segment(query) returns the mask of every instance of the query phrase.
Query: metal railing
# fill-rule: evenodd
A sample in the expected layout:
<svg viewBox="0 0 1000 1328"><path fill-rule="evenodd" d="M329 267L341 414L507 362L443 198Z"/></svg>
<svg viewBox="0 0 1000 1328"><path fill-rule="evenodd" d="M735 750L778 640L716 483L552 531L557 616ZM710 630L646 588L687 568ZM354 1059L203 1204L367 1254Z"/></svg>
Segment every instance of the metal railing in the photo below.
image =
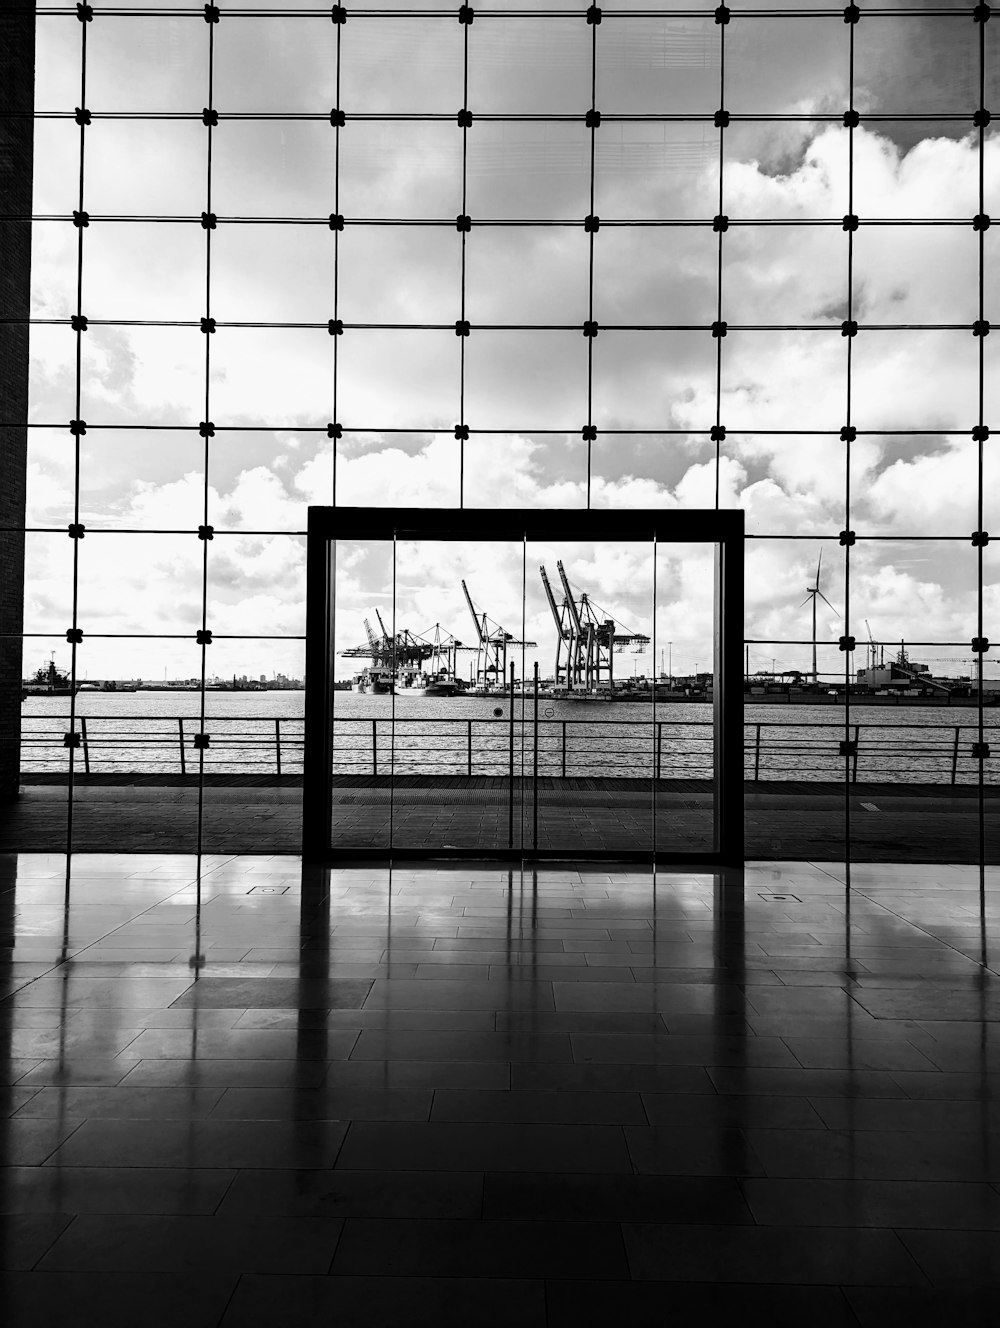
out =
<svg viewBox="0 0 1000 1328"><path fill-rule="evenodd" d="M334 776L447 775L467 777L518 774L560 778L710 778L713 772L713 728L711 719L631 719L539 717L537 735L528 713L512 722L508 706L499 716L420 719L399 716L338 718L334 725L333 768ZM979 779L978 725L872 721L845 724L836 722L754 721L744 724L744 768L747 781L843 781L855 782L973 784ZM305 727L302 718L213 716L206 721L210 744L202 751L194 743L201 726L197 717L92 715L78 718L75 769L82 774L194 774L300 775ZM27 717L22 724L22 769L25 775L68 770L67 721L54 717ZM985 782L1000 783L995 754L982 760Z"/></svg>

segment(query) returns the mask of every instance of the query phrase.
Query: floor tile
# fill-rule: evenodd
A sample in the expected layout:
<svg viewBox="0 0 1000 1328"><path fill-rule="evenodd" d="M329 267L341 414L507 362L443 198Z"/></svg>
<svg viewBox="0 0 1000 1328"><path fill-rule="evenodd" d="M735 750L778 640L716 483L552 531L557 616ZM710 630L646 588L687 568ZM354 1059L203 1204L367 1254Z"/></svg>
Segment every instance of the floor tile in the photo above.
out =
<svg viewBox="0 0 1000 1328"><path fill-rule="evenodd" d="M349 1218L332 1266L334 1275L380 1276L576 1278L623 1277L628 1272L617 1224L595 1221L584 1224L542 1220L527 1222L485 1219L479 1222Z"/></svg>
<svg viewBox="0 0 1000 1328"><path fill-rule="evenodd" d="M342 1220L335 1218L184 1216L84 1214L76 1218L50 1248L38 1266L42 1270L127 1272L134 1271L314 1273L327 1272L343 1227Z"/></svg>
<svg viewBox="0 0 1000 1328"><path fill-rule="evenodd" d="M891 1231L815 1227L697 1226L626 1224L622 1229L632 1276L636 1280L745 1282L810 1285L850 1284L903 1286L926 1285L925 1278L897 1236Z"/></svg>
<svg viewBox="0 0 1000 1328"><path fill-rule="evenodd" d="M48 1162L56 1166L102 1167L107 1166L223 1168L260 1166L316 1168L334 1165L347 1131L347 1124L330 1121L235 1121L213 1120L185 1121L94 1120L85 1120L62 1147L49 1151ZM49 1121L14 1122L24 1126L48 1126Z"/></svg>
<svg viewBox="0 0 1000 1328"><path fill-rule="evenodd" d="M510 1328L546 1328L545 1293L543 1282L517 1279L401 1277L267 1277L252 1275L243 1278L219 1328L270 1328L279 1323L285 1328L311 1328L320 1323L336 1324L337 1328L421 1328Z"/></svg>
<svg viewBox="0 0 1000 1328"><path fill-rule="evenodd" d="M1000 1231L1000 1193L988 1183L954 1183L938 1181L891 1181L848 1179L812 1179L797 1180L750 1178L742 1182L744 1195L756 1222L762 1225L919 1228L933 1230Z"/></svg>
<svg viewBox="0 0 1000 1328"><path fill-rule="evenodd" d="M316 1170L240 1170L227 1189L218 1210L220 1215L308 1216L370 1218L447 1219L478 1219L482 1214L483 1177L480 1173L443 1172L353 1171L341 1168Z"/></svg>
<svg viewBox="0 0 1000 1328"><path fill-rule="evenodd" d="M216 1271L204 1273L133 1273L38 1271L5 1275L1 1303L5 1328L39 1328L43 1324L64 1323L68 1307L72 1307L73 1321L80 1325L99 1325L103 1328L132 1328L136 1321L136 1305L142 1305L141 1317L144 1328L215 1328L235 1290L237 1276Z"/></svg>
<svg viewBox="0 0 1000 1328"><path fill-rule="evenodd" d="M660 1222L741 1224L754 1221L737 1181L729 1178L649 1175L612 1175L490 1172L485 1177L484 1216L526 1221L545 1220L592 1222L597 1214L603 1219L620 1222Z"/></svg>
<svg viewBox="0 0 1000 1328"><path fill-rule="evenodd" d="M521 1170L537 1168L555 1171L631 1172L622 1131L612 1126L531 1124L527 1125L450 1123L431 1122L426 1124L353 1124L337 1161L338 1167L413 1170Z"/></svg>
<svg viewBox="0 0 1000 1328"><path fill-rule="evenodd" d="M598 1282L588 1281L550 1283L547 1288L548 1328L578 1328L582 1325L621 1323L633 1328L663 1328L667 1324L709 1324L740 1323L767 1324L771 1328L802 1328L803 1323L815 1328L857 1328L857 1321L843 1294L837 1288L817 1287L740 1285L726 1286L715 1283L673 1282L666 1294L662 1285L651 1282Z"/></svg>

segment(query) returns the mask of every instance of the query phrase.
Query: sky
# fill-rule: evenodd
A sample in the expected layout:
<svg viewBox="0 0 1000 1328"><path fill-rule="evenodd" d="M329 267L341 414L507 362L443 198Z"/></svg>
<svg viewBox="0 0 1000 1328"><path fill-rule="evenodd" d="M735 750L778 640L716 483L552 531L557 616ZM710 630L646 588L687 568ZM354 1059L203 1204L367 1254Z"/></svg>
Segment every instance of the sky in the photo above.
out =
<svg viewBox="0 0 1000 1328"><path fill-rule="evenodd" d="M460 388L472 436L463 449L465 506L585 507L589 269L590 48L593 33L577 8L564 18L477 18L469 32L469 107L475 117L526 114L575 118L541 122L475 119L467 134L466 340L453 333L461 311L462 134L452 117L463 102L462 31L451 13L439 18L350 18L343 30L340 103L348 116L443 115L446 120L350 119L337 139L327 120L226 118L327 112L336 100L335 28L327 19L235 18L224 12L215 34L212 208L221 218L211 237L209 417L217 427L205 476L205 338L196 327L133 325L195 321L206 313L206 234L196 220L207 207L207 26L197 17L98 17L88 28L86 171L82 310L95 324L82 337L80 598L80 671L91 676L193 676L199 671L203 548L195 533L209 508L208 623L218 637L302 635L307 505L458 505ZM713 507L743 507L748 525L746 620L751 669L808 667L811 620L806 597L823 550L821 641L845 632L844 552L838 542L850 478L851 633L887 641L968 642L976 632L976 458L979 240L970 223L979 206L977 30L963 7L961 18L864 18L856 30L855 105L864 115L969 115L967 121L871 119L853 133L854 260L851 422L866 433L848 449L834 436L847 419L847 237L835 220L849 210L848 131L821 119L737 122L724 134L722 316L732 327L722 344L720 459L706 433L716 421L718 237L705 225L613 225L614 221L705 221L720 211L718 133L705 122L603 122L595 135L594 317L590 499L593 507ZM709 554L658 553L656 606L651 603L651 550L634 545L617 550L530 550L526 573L517 550L409 550L397 586L396 625L471 635L460 579L493 619L535 640L544 671L555 639L535 563L563 558L572 581L627 625L671 644L674 673L707 667ZM75 307L79 128L64 118L36 121L35 216L33 258L33 316L31 377L29 526L62 531L73 517L76 338L65 323ZM719 30L711 19L617 18L610 4L598 32L597 103L603 115L710 115L720 104ZM840 116L848 101L848 29L839 18L734 19L726 31L726 107L735 115ZM63 633L71 620L71 543L63 533L29 533L25 631ZM35 109L62 113L79 104L79 23L40 17ZM209 653L209 673L302 673L301 641L217 641ZM363 619L386 604L385 558L358 556L339 581L343 640L364 640ZM1000 578L993 544L984 553L986 634L1000 638ZM997 468L994 438L985 445L985 529L999 529ZM984 163L986 212L999 213L1000 152L989 136ZM336 313L349 327L335 342L324 326L334 311L334 235L324 219L338 209L348 220L338 239ZM986 340L986 421L997 418L996 336ZM996 291L994 230L985 234L986 318ZM915 650L960 674L967 648ZM874 219L964 219L964 226L865 225ZM627 672L661 667L651 652L623 660ZM324 426L335 417L348 430L334 451ZM821 651L821 670L843 669L836 645Z"/></svg>

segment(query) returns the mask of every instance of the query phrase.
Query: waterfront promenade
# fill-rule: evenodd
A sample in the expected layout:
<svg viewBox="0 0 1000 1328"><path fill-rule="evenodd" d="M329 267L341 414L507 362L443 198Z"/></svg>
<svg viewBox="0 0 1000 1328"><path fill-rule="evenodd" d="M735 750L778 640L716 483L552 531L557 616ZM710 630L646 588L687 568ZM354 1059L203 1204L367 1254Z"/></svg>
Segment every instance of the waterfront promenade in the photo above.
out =
<svg viewBox="0 0 1000 1328"><path fill-rule="evenodd" d="M979 854L979 799L974 787L876 784L852 784L848 801L853 860L974 863ZM177 776L80 776L74 786L73 848L81 852L194 852L197 845L199 794L196 779ZM401 850L459 844L489 850L507 843L509 816L505 782L500 779L408 779L398 780L392 798L394 837ZM747 858L842 860L845 856L845 801L843 784L769 781L744 786ZM302 777L216 776L206 780L202 803L202 847L205 852L297 853L300 843ZM653 822L646 781L606 780L543 780L539 792L539 844L568 849L613 849L649 842ZM56 777L35 776L16 803L0 808L0 851L60 851L66 844L67 789ZM675 780L657 785L658 846L680 852L704 848L712 798L707 781ZM360 777L336 788L336 819L342 844L369 847L387 844L389 789L383 781ZM1000 862L1000 789L987 788L985 802L987 861ZM516 808L517 819L533 814L530 801Z"/></svg>

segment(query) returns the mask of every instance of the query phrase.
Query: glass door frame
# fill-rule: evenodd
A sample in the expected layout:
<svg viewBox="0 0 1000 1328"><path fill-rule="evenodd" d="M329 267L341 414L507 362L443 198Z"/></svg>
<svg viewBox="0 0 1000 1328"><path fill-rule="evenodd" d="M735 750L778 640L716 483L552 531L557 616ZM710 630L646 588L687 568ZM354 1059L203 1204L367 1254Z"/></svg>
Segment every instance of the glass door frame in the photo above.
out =
<svg viewBox="0 0 1000 1328"><path fill-rule="evenodd" d="M743 798L744 762L743 711L743 630L744 514L742 510L466 509L309 507L307 534L306 647L302 855L309 862L406 859L617 861L635 860L708 867L744 865ZM714 846L712 851L675 853L649 848L598 850L518 848L336 848L332 847L335 585L334 548L336 541L392 541L403 539L475 543L564 541L600 543L705 544L714 545Z"/></svg>

